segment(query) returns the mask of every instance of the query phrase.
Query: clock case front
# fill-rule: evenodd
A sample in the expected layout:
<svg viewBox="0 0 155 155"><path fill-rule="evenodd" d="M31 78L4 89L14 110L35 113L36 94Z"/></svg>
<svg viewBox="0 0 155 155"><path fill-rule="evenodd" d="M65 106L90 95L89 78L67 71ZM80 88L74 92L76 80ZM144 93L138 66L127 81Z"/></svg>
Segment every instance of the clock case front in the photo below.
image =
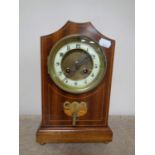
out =
<svg viewBox="0 0 155 155"><path fill-rule="evenodd" d="M112 140L112 132L108 125L108 119L109 107L110 95L112 76L113 60L114 54L115 41L105 36L98 32L95 28L90 22L86 23L76 23L68 21L63 27L54 33L46 36L41 37L41 67L42 89L42 119L41 124L36 134L36 139L40 144L52 142L108 142ZM81 94L74 94L66 92L59 88L52 80L48 72L47 63L50 52L53 46L61 39L70 35L77 35L75 34L86 36L99 43L99 39L105 39L111 41L111 46L108 48L102 47L105 55L107 63L106 70L104 77L100 84L92 90ZM76 125L72 127L72 117L67 116L64 112L63 105L65 101L74 102L87 102L87 112L84 116L80 117L76 120Z"/></svg>

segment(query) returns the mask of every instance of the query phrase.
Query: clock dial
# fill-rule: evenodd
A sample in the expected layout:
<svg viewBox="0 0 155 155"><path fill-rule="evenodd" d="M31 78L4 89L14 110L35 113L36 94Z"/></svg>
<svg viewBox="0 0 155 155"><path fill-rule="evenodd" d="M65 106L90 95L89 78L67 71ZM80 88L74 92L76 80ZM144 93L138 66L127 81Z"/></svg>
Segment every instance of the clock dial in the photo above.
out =
<svg viewBox="0 0 155 155"><path fill-rule="evenodd" d="M97 43L88 38L84 36L70 36L59 41L51 51L49 56L48 63L48 71L51 77L56 84L57 85L62 89L68 92L75 93L80 93L85 92L92 89L99 84L103 78L105 72L106 64L106 59L104 54L102 50Z"/></svg>

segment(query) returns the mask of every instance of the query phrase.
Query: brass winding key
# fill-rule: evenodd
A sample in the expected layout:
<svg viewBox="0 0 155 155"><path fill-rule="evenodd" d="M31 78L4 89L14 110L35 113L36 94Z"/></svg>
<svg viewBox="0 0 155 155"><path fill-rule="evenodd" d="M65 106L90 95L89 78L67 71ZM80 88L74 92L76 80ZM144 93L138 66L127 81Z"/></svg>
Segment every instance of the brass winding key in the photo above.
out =
<svg viewBox="0 0 155 155"><path fill-rule="evenodd" d="M68 116L72 117L72 125L75 126L76 124L77 117L79 117L85 115L87 112L87 106L86 102L76 102L78 101L71 102L67 101L65 102L64 103L64 113Z"/></svg>

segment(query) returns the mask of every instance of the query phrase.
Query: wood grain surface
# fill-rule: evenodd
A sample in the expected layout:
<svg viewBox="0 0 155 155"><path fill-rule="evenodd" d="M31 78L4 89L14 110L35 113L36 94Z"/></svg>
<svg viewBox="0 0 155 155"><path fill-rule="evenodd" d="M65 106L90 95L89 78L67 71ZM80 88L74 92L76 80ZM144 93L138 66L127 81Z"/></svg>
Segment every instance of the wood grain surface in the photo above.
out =
<svg viewBox="0 0 155 155"><path fill-rule="evenodd" d="M63 110L63 103L66 101L73 102L71 101L76 101L80 102L83 101L87 103L88 109L87 114L83 116L78 118L76 125L72 130L73 135L70 134L71 137L76 135L76 137L80 137L81 141L96 141L102 141L107 140L106 134L110 137L108 140L109 142L112 138L112 132L108 125L108 118L110 97L111 83L112 79L113 59L114 55L115 41L103 35L95 29L95 28L90 22L86 23L76 23L68 21L63 27L54 33L41 37L41 66L42 88L42 119L40 127L37 133L37 141L41 143L41 139L43 139L42 142L46 139L46 142L53 142L51 138L56 139L56 134L60 142L62 137L66 137L66 132L65 128L72 128L72 118L66 115ZM92 39L97 42L102 38L107 39L111 41L111 48L103 48L107 59L107 67L105 75L101 83L94 89L88 92L81 94L77 94L77 95L66 92L57 87L48 74L47 69L47 58L53 45L62 38L73 34L79 34L84 35ZM85 130L83 133L81 128L92 128L94 132L88 132L88 134L94 138L86 138L84 135L82 140L82 133L85 134ZM53 130L53 128L59 128L58 131ZM76 132L78 127L81 132ZM60 132L62 136L58 136ZM65 142L68 140L63 140L61 141Z"/></svg>

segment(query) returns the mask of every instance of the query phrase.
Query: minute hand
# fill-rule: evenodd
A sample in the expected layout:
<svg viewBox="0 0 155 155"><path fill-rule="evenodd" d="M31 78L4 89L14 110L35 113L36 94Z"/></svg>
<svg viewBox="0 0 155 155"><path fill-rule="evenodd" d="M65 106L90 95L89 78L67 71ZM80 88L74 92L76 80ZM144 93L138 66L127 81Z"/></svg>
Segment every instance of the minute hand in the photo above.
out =
<svg viewBox="0 0 155 155"><path fill-rule="evenodd" d="M70 76L74 75L76 72L81 66L82 65L86 63L89 59L89 55L88 54L86 55L79 60L77 64L76 62L73 67L72 65L71 72Z"/></svg>
<svg viewBox="0 0 155 155"><path fill-rule="evenodd" d="M77 64L75 64L75 65L78 70L81 66L81 65L86 63L89 59L89 55L88 54L84 56L84 57L79 60Z"/></svg>

